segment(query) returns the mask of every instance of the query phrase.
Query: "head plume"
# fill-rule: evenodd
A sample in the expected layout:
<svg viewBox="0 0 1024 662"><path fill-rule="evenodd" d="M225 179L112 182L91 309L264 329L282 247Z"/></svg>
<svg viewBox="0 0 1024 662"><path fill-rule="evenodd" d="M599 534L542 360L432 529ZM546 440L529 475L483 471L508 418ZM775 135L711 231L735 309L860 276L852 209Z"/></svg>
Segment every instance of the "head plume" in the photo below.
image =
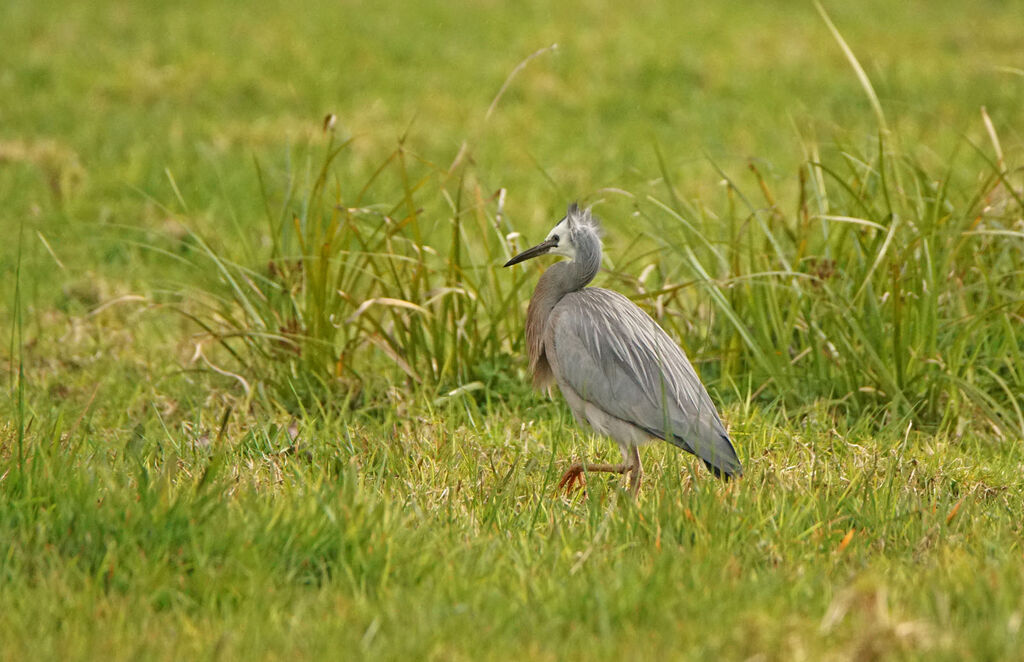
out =
<svg viewBox="0 0 1024 662"><path fill-rule="evenodd" d="M570 229L583 228L588 228L600 237L604 235L599 219L593 215L590 207L583 209L579 207L578 203L574 201L568 205L566 216L567 223Z"/></svg>

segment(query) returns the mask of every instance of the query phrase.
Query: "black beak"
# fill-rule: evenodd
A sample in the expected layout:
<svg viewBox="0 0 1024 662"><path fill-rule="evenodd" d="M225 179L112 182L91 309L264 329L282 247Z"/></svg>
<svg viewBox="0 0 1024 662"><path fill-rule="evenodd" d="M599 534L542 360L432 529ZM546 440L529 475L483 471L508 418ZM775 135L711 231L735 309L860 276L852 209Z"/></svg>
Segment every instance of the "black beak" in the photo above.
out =
<svg viewBox="0 0 1024 662"><path fill-rule="evenodd" d="M558 245L558 239L554 238L550 238L541 243L518 254L505 263L503 267L509 267L529 259L545 254Z"/></svg>

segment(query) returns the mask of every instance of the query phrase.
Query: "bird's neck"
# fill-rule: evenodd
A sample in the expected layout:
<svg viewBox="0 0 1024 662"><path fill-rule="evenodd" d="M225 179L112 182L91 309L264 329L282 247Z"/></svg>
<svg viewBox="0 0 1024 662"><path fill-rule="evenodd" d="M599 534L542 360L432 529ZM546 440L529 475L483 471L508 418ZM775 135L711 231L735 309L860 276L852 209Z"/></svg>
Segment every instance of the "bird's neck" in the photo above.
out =
<svg viewBox="0 0 1024 662"><path fill-rule="evenodd" d="M538 283L534 296L541 294L546 298L553 297L552 306L567 293L582 289L591 282L599 271L601 260L600 248L596 250L578 251L574 259L570 261L563 261L555 263L543 273Z"/></svg>
<svg viewBox="0 0 1024 662"><path fill-rule="evenodd" d="M575 260L558 262L550 266L541 276L529 303L526 328L527 342L532 366L538 362L543 352L543 337L547 321L554 306L568 293L582 289L594 278L600 266L600 248L596 253L592 251L577 255Z"/></svg>

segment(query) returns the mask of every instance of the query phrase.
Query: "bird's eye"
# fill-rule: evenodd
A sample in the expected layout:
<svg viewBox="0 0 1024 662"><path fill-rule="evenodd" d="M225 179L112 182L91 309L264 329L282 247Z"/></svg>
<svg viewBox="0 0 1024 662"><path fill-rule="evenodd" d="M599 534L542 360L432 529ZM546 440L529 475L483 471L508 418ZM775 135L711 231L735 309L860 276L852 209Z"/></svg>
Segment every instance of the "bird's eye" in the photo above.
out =
<svg viewBox="0 0 1024 662"><path fill-rule="evenodd" d="M557 235L552 235L552 239L557 242L559 241L559 236Z"/></svg>

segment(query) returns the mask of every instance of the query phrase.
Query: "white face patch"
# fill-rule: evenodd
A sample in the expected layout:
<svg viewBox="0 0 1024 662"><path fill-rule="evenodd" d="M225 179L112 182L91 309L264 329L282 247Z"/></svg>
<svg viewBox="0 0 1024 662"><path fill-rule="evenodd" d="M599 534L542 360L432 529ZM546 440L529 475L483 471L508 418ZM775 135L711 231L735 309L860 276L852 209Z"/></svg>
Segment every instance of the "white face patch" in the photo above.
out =
<svg viewBox="0 0 1024 662"><path fill-rule="evenodd" d="M569 234L570 230L567 218L563 218L553 229L549 234L547 239L558 238L558 244L548 252L554 254L566 257L571 261L575 259L576 251L569 239Z"/></svg>

